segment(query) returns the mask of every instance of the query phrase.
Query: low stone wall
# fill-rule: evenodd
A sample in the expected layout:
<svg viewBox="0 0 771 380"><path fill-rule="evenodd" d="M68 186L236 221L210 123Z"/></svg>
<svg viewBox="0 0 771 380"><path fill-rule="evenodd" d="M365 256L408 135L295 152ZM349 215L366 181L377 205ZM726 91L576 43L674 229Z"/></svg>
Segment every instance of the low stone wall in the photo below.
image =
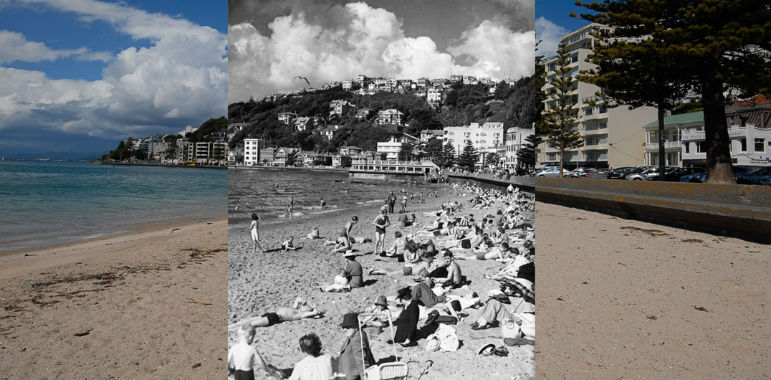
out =
<svg viewBox="0 0 771 380"><path fill-rule="evenodd" d="M536 201L553 203L616 215L622 217L650 221L656 223L720 234L737 236L764 243L771 243L771 187L750 185L722 185L670 182L652 182L642 181L568 179L539 177L535 181Z"/></svg>
<svg viewBox="0 0 771 380"><path fill-rule="evenodd" d="M527 176L513 176L508 179L497 178L491 175L479 174L481 175L467 174L460 174L448 173L447 176L452 179L469 180L475 181L486 184L496 186L494 187L507 188L511 184L527 191L532 192L535 186L535 177Z"/></svg>

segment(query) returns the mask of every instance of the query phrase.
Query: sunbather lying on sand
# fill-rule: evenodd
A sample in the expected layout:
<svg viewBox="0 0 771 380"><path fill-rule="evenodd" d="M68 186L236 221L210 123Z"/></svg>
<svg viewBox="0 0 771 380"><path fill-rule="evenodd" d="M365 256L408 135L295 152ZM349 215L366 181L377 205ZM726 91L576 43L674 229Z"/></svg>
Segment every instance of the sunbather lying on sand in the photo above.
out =
<svg viewBox="0 0 771 380"><path fill-rule="evenodd" d="M266 312L259 316L249 317L228 326L228 331L234 331L245 325L256 327L268 327L276 324L282 322L313 318L318 318L324 316L324 311L316 310L315 306L307 304L302 298L298 297L291 308L283 307L278 308L275 312Z"/></svg>
<svg viewBox="0 0 771 380"><path fill-rule="evenodd" d="M291 236L286 241L282 242L282 249L285 251L293 250L292 251L301 249L303 247L302 245L298 246L294 246L294 238L295 237Z"/></svg>

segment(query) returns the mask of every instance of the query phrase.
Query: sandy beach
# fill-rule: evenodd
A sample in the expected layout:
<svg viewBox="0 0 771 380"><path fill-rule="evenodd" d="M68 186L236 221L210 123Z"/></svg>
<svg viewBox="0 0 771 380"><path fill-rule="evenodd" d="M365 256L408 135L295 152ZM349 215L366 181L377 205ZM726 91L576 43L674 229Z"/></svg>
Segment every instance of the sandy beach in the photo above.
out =
<svg viewBox="0 0 771 380"><path fill-rule="evenodd" d="M357 258L364 268L366 286L347 293L323 293L314 283L329 284L344 266L344 258L323 245L324 240L296 240L318 225L322 238L333 238L353 214L359 216L359 222L353 229L352 236L374 237L372 222L381 204L370 204L347 210L264 226L261 231L264 248L277 248L288 235L294 235L297 243L305 245L301 250L290 252L252 253L247 224L229 225L229 323L291 305L298 295L327 312L324 318L280 323L271 327L257 328L255 346L269 363L281 369L289 369L304 356L298 349L297 342L302 335L313 332L319 335L327 353L336 356L344 336L340 324L344 313L359 312L370 306L378 295L394 296L398 288L415 284L411 276L370 276L365 273L374 267L397 270L401 264L369 254ZM460 379L464 378L519 379L534 378L534 346L509 347L509 357L485 357L477 355L477 350L487 343L503 344L501 338L472 339L469 334L469 324L477 314L472 308L470 317L454 326L462 343L457 352L426 352L422 338L418 346L406 348L397 345L398 357L409 364L411 377L417 378L430 361L434 362L422 379ZM496 281L483 279L483 275L496 273L502 265L497 261L459 261L463 273L472 280L471 289L481 294L500 285ZM448 186L437 185L440 198L428 198L426 203L408 203L407 212L418 216L418 226L431 221L423 212L438 210L441 204L450 200L447 192ZM379 335L369 334L371 347L376 361L392 355L392 347L385 341L391 337L387 331ZM393 231L412 232L420 227L399 228L394 224L398 214L391 216L393 225L387 229L386 247L393 243ZM362 252L372 252L375 243L353 245ZM472 210L475 215L488 213L490 210ZM468 198L452 197L464 201Z"/></svg>
<svg viewBox="0 0 771 380"><path fill-rule="evenodd" d="M0 260L0 379L53 378L103 379L197 379L222 377L226 370L225 309L227 248L226 219L209 221L178 221L120 235L47 248L3 254Z"/></svg>
<svg viewBox="0 0 771 380"><path fill-rule="evenodd" d="M771 307L771 261L769 246L756 243L620 218L583 210L542 203L536 203L536 218L538 270L537 286L538 339L536 345L536 377L542 379L768 379L771 375Z"/></svg>

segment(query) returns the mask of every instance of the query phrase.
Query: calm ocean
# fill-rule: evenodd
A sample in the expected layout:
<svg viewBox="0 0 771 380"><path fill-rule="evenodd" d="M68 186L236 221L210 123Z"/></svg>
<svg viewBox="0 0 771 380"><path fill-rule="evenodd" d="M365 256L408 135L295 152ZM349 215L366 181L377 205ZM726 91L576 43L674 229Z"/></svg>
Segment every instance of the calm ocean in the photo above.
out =
<svg viewBox="0 0 771 380"><path fill-rule="evenodd" d="M225 213L227 198L227 170L130 166L109 166L80 162L24 161L0 161L0 248L0 252L45 246L123 232L146 224L181 218L211 218Z"/></svg>
<svg viewBox="0 0 771 380"><path fill-rule="evenodd" d="M257 212L266 224L287 222L285 215L290 196L294 196L294 209L293 218L301 218L324 213L331 213L367 204L382 204L390 191L394 191L397 196L403 187L409 192L422 192L426 197L428 191L440 188L436 185L418 185L408 186L398 182L350 181L347 172L316 170L272 169L230 169L228 177L228 219L230 225L248 223L250 212ZM322 196L327 203L327 209L323 211L319 208Z"/></svg>

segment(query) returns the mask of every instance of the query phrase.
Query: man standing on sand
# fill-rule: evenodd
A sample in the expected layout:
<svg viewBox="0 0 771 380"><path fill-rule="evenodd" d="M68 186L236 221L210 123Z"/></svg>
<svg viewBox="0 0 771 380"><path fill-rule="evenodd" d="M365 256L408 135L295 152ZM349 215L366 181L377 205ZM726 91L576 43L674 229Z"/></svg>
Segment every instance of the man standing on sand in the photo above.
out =
<svg viewBox="0 0 771 380"><path fill-rule="evenodd" d="M326 204L327 204L323 197L322 197L320 202L321 206L321 209L322 211L325 210Z"/></svg>
<svg viewBox="0 0 771 380"><path fill-rule="evenodd" d="M388 201L389 213L394 213L394 209L396 200L396 197L392 190L388 198Z"/></svg>
<svg viewBox="0 0 771 380"><path fill-rule="evenodd" d="M387 211L386 206L383 206L380 211L380 213L373 222L376 229L374 254L379 254L385 250L385 241L386 227L390 226L390 221L387 215Z"/></svg>
<svg viewBox="0 0 771 380"><path fill-rule="evenodd" d="M407 196L405 192L402 196L401 204L401 208L400 213L402 213L406 212Z"/></svg>

